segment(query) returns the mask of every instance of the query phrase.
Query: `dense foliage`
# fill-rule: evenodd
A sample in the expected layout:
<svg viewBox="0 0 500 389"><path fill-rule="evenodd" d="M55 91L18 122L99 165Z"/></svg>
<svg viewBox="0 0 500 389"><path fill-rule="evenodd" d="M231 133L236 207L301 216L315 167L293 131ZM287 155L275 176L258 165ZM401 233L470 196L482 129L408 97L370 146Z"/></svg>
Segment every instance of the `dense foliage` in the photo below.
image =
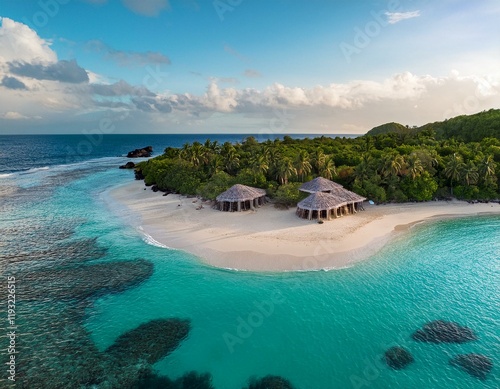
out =
<svg viewBox="0 0 500 389"><path fill-rule="evenodd" d="M204 143L185 144L182 148L167 148L164 154L138 165L148 185L156 184L160 189L172 190L183 194L198 195L212 200L220 193L236 183L263 188L280 203L287 206L293 205L304 196L298 192L299 184L318 176L334 180L357 193L377 202L427 201L436 198L451 198L487 200L500 198L497 184L500 172L497 166L500 161L500 140L496 138L484 138L478 142L465 143L452 138L438 141L433 130L423 130L413 134L390 133L373 136L367 135L356 138L325 137L296 139L286 136L282 139L270 140L260 143L248 136L242 143L219 143L208 140Z"/></svg>
<svg viewBox="0 0 500 389"><path fill-rule="evenodd" d="M411 127L396 123L388 123L374 128L368 132L368 135L379 135L393 132L404 135L407 134L417 134L421 132L433 132L438 140L454 138L460 141L467 142L478 142L487 137L492 137L500 139L500 110L491 110L472 115L463 115L440 122L429 123L420 127Z"/></svg>

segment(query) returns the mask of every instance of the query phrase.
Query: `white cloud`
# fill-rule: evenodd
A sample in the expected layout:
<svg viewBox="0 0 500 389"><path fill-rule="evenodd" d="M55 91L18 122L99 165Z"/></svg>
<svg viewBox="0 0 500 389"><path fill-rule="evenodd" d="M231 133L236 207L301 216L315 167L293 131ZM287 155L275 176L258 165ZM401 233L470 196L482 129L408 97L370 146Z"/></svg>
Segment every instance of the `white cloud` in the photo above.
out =
<svg viewBox="0 0 500 389"><path fill-rule="evenodd" d="M8 112L1 114L0 113L0 118L6 119L9 120L16 120L29 119L29 117L21 114L21 113L13 111L8 111Z"/></svg>
<svg viewBox="0 0 500 389"><path fill-rule="evenodd" d="M51 41L40 38L36 32L25 25L4 17L0 18L1 25L0 30L0 62L20 61L25 62L53 63L57 61L57 55L50 47Z"/></svg>
<svg viewBox="0 0 500 389"><path fill-rule="evenodd" d="M404 20L415 18L421 16L421 13L418 9L417 11L403 12L386 12L385 15L387 16L387 20L389 24L395 24L400 22Z"/></svg>

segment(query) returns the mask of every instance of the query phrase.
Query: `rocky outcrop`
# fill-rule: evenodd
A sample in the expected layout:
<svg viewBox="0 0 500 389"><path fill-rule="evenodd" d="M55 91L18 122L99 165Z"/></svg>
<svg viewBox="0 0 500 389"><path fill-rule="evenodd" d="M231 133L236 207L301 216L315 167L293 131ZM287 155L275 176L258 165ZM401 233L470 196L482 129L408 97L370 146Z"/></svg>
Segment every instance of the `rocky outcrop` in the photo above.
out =
<svg viewBox="0 0 500 389"><path fill-rule="evenodd" d="M482 380L486 379L488 374L493 368L493 362L489 357L479 354L470 353L472 354L461 354L456 356L450 360L450 365L457 367L466 372L472 376L478 378Z"/></svg>
<svg viewBox="0 0 500 389"><path fill-rule="evenodd" d="M130 151L127 155L128 158L141 158L146 157L146 158L150 157L153 151L153 150L152 146L147 146L145 147L140 149L136 149L132 151Z"/></svg>
<svg viewBox="0 0 500 389"><path fill-rule="evenodd" d="M433 343L463 343L476 340L477 337L472 329L465 327L453 322L449 322L441 320L437 320L428 323L422 328L413 333L412 338L417 341Z"/></svg>
<svg viewBox="0 0 500 389"><path fill-rule="evenodd" d="M135 168L135 163L131 162L128 162L124 165L119 166L120 169L131 169Z"/></svg>
<svg viewBox="0 0 500 389"><path fill-rule="evenodd" d="M399 370L404 368L408 365L414 361L414 359L410 352L403 348L398 346L394 346L387 350L384 355L385 360L388 366L396 370Z"/></svg>
<svg viewBox="0 0 500 389"><path fill-rule="evenodd" d="M138 180L144 180L145 178L145 177L140 169L136 169L134 172L135 176L135 179Z"/></svg>

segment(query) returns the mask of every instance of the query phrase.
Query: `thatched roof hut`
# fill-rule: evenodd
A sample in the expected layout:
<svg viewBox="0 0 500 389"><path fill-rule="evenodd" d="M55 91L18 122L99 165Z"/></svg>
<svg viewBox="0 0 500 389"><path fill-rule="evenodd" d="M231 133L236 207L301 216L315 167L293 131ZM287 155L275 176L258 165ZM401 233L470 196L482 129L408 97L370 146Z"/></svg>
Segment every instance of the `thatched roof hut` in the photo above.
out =
<svg viewBox="0 0 500 389"><path fill-rule="evenodd" d="M299 189L300 191L321 195L328 195L332 196L315 196L311 195L297 205L297 214L302 217L311 219L313 217L330 219L332 215L336 217L351 213L356 213L359 209L363 209L362 204L366 198L346 189L341 185L322 177L318 177L303 184ZM310 207L311 201L316 201L319 207ZM322 202L326 205L322 209L320 205ZM330 207L325 207L327 205Z"/></svg>
<svg viewBox="0 0 500 389"><path fill-rule="evenodd" d="M348 203L341 197L329 193L317 192L308 196L308 197L297 204L297 209L296 213L299 217L310 219L315 218L322 219L320 218L330 219L332 216L337 217L341 215L342 210Z"/></svg>
<svg viewBox="0 0 500 389"><path fill-rule="evenodd" d="M301 185L299 189L301 191L310 193L323 192L330 192L337 189L343 188L343 186L339 184L322 177L318 177L314 179Z"/></svg>
<svg viewBox="0 0 500 389"><path fill-rule="evenodd" d="M244 185L236 184L216 197L216 208L222 211L228 211L232 212L237 211L239 212L243 210L253 209L265 203L266 190L251 187Z"/></svg>

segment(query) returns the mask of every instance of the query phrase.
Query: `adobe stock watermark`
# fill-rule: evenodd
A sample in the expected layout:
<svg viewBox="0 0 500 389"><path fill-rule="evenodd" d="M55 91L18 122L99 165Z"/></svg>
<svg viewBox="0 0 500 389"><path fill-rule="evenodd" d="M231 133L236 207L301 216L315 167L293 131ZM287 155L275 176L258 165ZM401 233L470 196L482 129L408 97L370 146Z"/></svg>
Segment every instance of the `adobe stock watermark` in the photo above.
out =
<svg viewBox="0 0 500 389"><path fill-rule="evenodd" d="M222 22L226 19L225 18L224 14L228 12L232 12L244 1L242 0L213 0L212 4L221 22Z"/></svg>
<svg viewBox="0 0 500 389"><path fill-rule="evenodd" d="M39 10L34 13L31 18L23 17L21 20L27 25L33 25L36 27L41 28L45 27L52 18L56 17L59 12L62 5L66 5L72 0L39 0L37 3Z"/></svg>
<svg viewBox="0 0 500 389"><path fill-rule="evenodd" d="M160 64L156 64L156 67L154 68L149 65L145 67L146 74L143 78L142 83L145 87L151 90L156 88L163 84L165 80L169 77L169 73L162 70Z"/></svg>
<svg viewBox="0 0 500 389"><path fill-rule="evenodd" d="M8 362L6 362L8 375L7 379L12 382L16 382L16 356L18 353L16 350L17 329L16 318L16 280L15 276L7 276L7 318L6 316L7 323L6 329L7 329L6 337L8 341L7 352L8 358Z"/></svg>
<svg viewBox="0 0 500 389"><path fill-rule="evenodd" d="M386 27L390 24L387 18L387 14L399 11L401 10L401 4L399 0L390 0L387 5L386 9L375 11L371 10L370 14L372 18L362 28L357 25L354 29L354 36L352 42L349 43L344 41L340 43L339 47L348 64L351 64L353 55L358 55L366 48L370 45L373 39L380 35L382 29Z"/></svg>
<svg viewBox="0 0 500 389"><path fill-rule="evenodd" d="M260 302L254 301L253 305L255 309L246 316L239 316L236 320L234 331L224 333L222 337L230 353L234 353L236 345L241 345L254 334L255 330L262 326L267 318L269 318L275 311L275 306L282 304L287 300L280 290L276 289L271 294L269 298Z"/></svg>

